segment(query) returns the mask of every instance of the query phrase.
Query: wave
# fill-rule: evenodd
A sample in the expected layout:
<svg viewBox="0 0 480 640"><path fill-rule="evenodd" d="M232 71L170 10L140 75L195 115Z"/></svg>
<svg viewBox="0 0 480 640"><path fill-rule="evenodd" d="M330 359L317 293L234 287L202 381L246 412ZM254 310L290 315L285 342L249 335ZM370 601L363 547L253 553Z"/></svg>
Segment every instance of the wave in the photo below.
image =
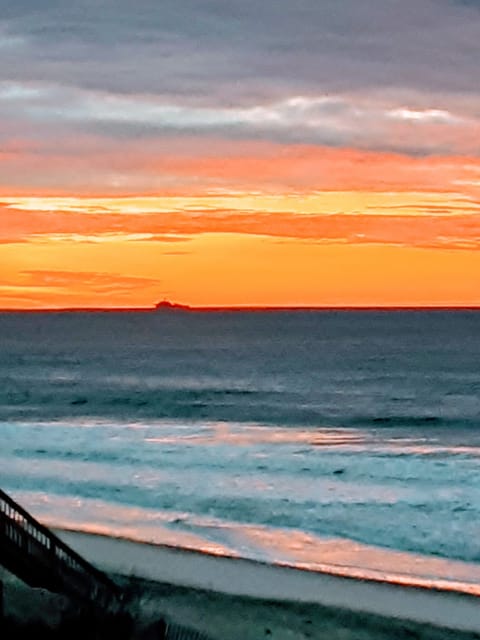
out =
<svg viewBox="0 0 480 640"><path fill-rule="evenodd" d="M124 390L105 388L100 384L93 388L72 388L68 385L55 385L45 388L32 381L32 386L27 390L14 390L0 389L0 417L7 419L20 419L41 415L43 419L74 418L78 416L95 416L107 418L133 418L175 420L211 420L231 422L255 422L287 426L296 425L318 425L326 422L316 407L306 406L298 395L292 392L270 390L266 391L239 389L234 387L197 389L193 388L173 388L159 387L152 389L130 389Z"/></svg>
<svg viewBox="0 0 480 640"><path fill-rule="evenodd" d="M438 428L471 429L479 426L478 412L470 400L471 406L452 405L449 410L441 413L428 406L405 406L404 410L388 412L395 400L386 398L379 405L363 413L358 410L360 401L354 393L351 397L341 388L341 381L336 381L334 390L318 391L319 397L312 396L311 391L279 384L277 389L272 381L263 388L260 380L256 381L257 388L247 384L235 384L228 380L223 384L207 384L199 380L196 384L177 383L134 376L133 380L120 378L116 383L108 375L103 379L45 380L40 377L13 380L0 386L0 419L9 420L35 419L41 416L43 420L75 419L83 417L125 420L142 420L211 421L248 424L253 423L289 428L300 426L315 428L325 425L338 428L393 428L402 429L415 428L432 430Z"/></svg>
<svg viewBox="0 0 480 640"><path fill-rule="evenodd" d="M86 500L79 504L74 498L66 496L51 500L37 493L21 492L16 496L50 527L131 540L137 542L169 546L229 557L242 558L273 565L280 565L366 580L378 580L409 585L449 589L480 595L480 565L473 563L392 550L336 536L327 537L295 528L233 522L209 515L194 515L183 512L115 505L95 499Z"/></svg>
<svg viewBox="0 0 480 640"><path fill-rule="evenodd" d="M314 429L323 428L326 424L329 428L372 429L385 428L406 430L411 429L436 429L469 430L478 429L480 422L477 415L463 415L459 417L440 415L404 414L365 415L353 414L336 415L334 411L328 413L315 406L300 402L297 397L289 397L287 393L243 391L225 389L202 391L168 390L110 395L99 391L88 394L74 394L58 392L43 396L32 393L13 398L0 394L0 419L5 421L38 420L38 415L42 416L42 420L74 420L83 418L125 421L174 421L254 424L287 428L304 427Z"/></svg>
<svg viewBox="0 0 480 640"><path fill-rule="evenodd" d="M405 428L422 427L436 427L461 428L478 427L480 423L478 416L463 416L459 418L434 415L407 414L403 415L358 415L344 419L345 426L356 427L370 427L374 428L379 427Z"/></svg>
<svg viewBox="0 0 480 640"><path fill-rule="evenodd" d="M289 428L227 423L135 420L91 420L84 416L75 420L37 423L27 422L0 423L2 450L0 457L0 485L17 491L40 492L55 505L59 499L75 499L77 506L97 498L111 505L113 510L133 508L186 513L190 517L168 525L179 531L190 527L192 517L208 517L244 525L298 529L313 535L329 535L381 546L479 562L480 552L475 526L480 517L480 486L478 482L479 444L472 433L453 440L449 429L428 438L424 433L349 428Z"/></svg>

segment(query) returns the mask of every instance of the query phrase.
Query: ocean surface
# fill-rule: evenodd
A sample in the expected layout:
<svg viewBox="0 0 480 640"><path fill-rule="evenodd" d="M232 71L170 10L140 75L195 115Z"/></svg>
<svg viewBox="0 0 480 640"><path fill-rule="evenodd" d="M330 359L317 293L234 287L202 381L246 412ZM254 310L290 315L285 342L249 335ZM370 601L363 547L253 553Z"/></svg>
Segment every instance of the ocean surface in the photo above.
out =
<svg viewBox="0 0 480 640"><path fill-rule="evenodd" d="M0 485L47 524L81 530L350 575L458 588L480 594L480 312L460 311L172 312L79 313L0 313Z"/></svg>

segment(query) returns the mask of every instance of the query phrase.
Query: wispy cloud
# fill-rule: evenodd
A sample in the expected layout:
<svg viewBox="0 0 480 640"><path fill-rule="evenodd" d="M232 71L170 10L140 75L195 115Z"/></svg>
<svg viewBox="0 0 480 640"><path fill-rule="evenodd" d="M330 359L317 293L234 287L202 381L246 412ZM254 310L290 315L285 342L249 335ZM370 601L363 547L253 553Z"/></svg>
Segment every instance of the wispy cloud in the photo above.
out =
<svg viewBox="0 0 480 640"><path fill-rule="evenodd" d="M52 301L54 307L60 299L60 306L66 306L79 300L83 304L96 297L101 301L101 306L114 306L118 304L127 306L132 296L144 296L153 300L162 290L164 285L160 279L126 275L121 273L110 272L82 271L54 269L22 270L12 278L0 277L0 299L12 302L17 305L26 304L36 306Z"/></svg>
<svg viewBox="0 0 480 640"><path fill-rule="evenodd" d="M151 136L216 136L228 139L263 140L288 144L297 143L333 146L352 146L358 148L405 152L414 154L451 153L480 154L480 115L468 111L463 104L452 105L451 110L425 106L413 108L402 103L402 95L385 97L373 94L368 98L361 94L343 94L293 95L277 101L257 103L246 106L235 105L221 106L191 105L166 101L164 97L152 95L127 95L68 88L60 85L4 83L0 83L0 112L6 120L12 120L12 127L20 129L24 122L45 126L47 135L56 130L60 132L73 128L104 138L120 138L123 142Z"/></svg>
<svg viewBox="0 0 480 640"><path fill-rule="evenodd" d="M73 283L89 289L91 288L97 292L121 291L128 291L135 288L162 284L159 279L151 278L145 278L134 276L129 276L119 273L109 273L90 271L35 270L26 270L21 272L21 276L25 277L25 285L28 286L35 284L39 286L62 287L69 286Z"/></svg>
<svg viewBox="0 0 480 640"><path fill-rule="evenodd" d="M88 215L79 211L80 202L69 211L56 210L45 213L30 210L32 203L28 202L25 211L6 209L0 223L0 242L89 243L97 244L134 242L183 243L201 234L230 234L306 240L313 243L326 242L357 244L373 243L415 247L437 247L456 249L480 249L480 202L455 202L451 209L438 207L434 198L416 201L413 197L408 205L397 205L400 212L388 211L384 195L384 205L379 204L382 198L376 200L366 199L358 210L359 201L351 200L349 209L342 212L317 209L329 203L319 198L317 202L307 198L304 203L311 206L311 210L301 213L281 209L281 205L294 202L290 199L260 198L257 210L201 208L199 202L192 211L171 211L155 212L154 207L155 201L110 202L109 206L102 206L102 213L92 211L92 203L87 204ZM126 209L120 214L111 212L115 206ZM344 206L349 204L347 194L343 194ZM251 206L255 204L255 197L246 200ZM16 225L10 221L16 217ZM392 203L396 200L390 195Z"/></svg>
<svg viewBox="0 0 480 640"><path fill-rule="evenodd" d="M156 137L128 142L119 140L99 141L89 136L57 138L55 142L26 141L24 137L11 138L0 153L0 195L64 195L104 196L161 194L166 195L202 195L221 192L304 193L323 190L338 191L342 190L456 192L467 194L479 194L480 158L462 156L410 157L406 155L309 145L284 145L277 143L253 141L228 141L219 137L202 139L192 138L169 140L168 144Z"/></svg>

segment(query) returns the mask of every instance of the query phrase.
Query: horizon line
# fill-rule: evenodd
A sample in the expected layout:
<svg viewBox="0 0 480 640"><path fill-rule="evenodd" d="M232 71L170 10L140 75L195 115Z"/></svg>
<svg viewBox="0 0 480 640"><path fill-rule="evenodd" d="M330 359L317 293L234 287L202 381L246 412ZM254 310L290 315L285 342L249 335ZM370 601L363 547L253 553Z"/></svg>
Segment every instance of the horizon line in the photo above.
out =
<svg viewBox="0 0 480 640"><path fill-rule="evenodd" d="M64 307L26 308L0 308L0 313L64 313L87 312L93 313L150 312L156 314L160 314L199 312L278 312L301 311L430 311L480 311L480 304L468 305L363 305L239 305L211 305L193 306L180 304L175 307L164 309L158 309L154 306L124 307Z"/></svg>

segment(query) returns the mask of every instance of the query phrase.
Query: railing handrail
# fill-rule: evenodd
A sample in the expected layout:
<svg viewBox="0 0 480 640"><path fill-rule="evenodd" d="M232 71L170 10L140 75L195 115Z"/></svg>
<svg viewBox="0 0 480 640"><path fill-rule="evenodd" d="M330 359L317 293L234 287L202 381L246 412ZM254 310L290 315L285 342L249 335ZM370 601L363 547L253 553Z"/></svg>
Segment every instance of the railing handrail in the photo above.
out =
<svg viewBox="0 0 480 640"><path fill-rule="evenodd" d="M72 549L50 530L39 522L6 493L0 489L0 516L2 516L18 525L19 524L16 520L6 513L5 504L12 510L12 512L18 515L38 533L42 534L49 542L49 549L52 550L60 549L67 557L71 561L83 570L83 572L93 578L105 588L118 600L120 596L120 592L118 588L107 576ZM26 534L35 538L36 542L45 547L47 546L26 530ZM25 530L25 526L20 528Z"/></svg>

